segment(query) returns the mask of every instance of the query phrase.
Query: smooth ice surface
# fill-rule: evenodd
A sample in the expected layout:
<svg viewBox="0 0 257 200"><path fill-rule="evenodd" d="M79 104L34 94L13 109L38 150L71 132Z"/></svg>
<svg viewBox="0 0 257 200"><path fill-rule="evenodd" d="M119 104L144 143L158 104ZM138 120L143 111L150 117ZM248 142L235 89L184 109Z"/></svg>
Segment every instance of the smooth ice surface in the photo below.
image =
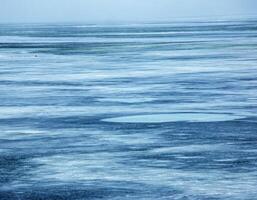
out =
<svg viewBox="0 0 257 200"><path fill-rule="evenodd" d="M105 119L101 121L109 122L130 123L155 123L174 122L184 121L191 122L211 122L228 121L238 119L241 117L234 116L230 114L223 114L193 113L173 113L169 114L155 114L128 116L113 118Z"/></svg>

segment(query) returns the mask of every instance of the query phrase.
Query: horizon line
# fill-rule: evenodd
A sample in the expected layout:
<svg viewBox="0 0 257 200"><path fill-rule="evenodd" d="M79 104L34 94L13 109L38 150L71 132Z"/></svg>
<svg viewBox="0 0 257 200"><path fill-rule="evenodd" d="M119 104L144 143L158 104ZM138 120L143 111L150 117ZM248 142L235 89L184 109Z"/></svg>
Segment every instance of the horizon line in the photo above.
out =
<svg viewBox="0 0 257 200"><path fill-rule="evenodd" d="M161 19L157 20L148 19L142 20L109 20L111 19L105 20L90 20L86 21L86 20L74 20L68 21L69 20L60 21L62 20L52 21L14 21L4 22L0 21L0 24L58 24L56 23L63 24L86 24L90 25L99 24L117 24L132 23L136 24L153 23L162 23L183 22L206 22L227 21L236 21L253 20L257 20L257 14L234 14L230 15L220 15L192 17L177 17L172 19L164 20Z"/></svg>

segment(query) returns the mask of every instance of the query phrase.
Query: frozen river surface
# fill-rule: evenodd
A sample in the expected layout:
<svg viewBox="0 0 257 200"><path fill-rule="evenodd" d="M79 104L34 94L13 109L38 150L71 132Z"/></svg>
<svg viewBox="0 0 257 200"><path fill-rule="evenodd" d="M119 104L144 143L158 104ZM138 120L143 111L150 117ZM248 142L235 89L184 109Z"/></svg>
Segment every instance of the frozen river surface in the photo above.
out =
<svg viewBox="0 0 257 200"><path fill-rule="evenodd" d="M38 24L0 25L0 200L92 200L96 199L113 200L235 200L257 200L257 20L245 20L245 21L183 22L156 24L85 25L77 24Z"/></svg>

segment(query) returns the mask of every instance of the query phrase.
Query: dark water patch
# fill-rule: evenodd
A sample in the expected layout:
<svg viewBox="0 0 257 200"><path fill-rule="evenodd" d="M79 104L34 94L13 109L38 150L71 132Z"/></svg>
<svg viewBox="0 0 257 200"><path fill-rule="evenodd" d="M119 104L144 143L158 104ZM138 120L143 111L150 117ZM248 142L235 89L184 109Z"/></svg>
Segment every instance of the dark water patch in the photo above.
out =
<svg viewBox="0 0 257 200"><path fill-rule="evenodd" d="M117 181L116 182L112 181L92 181L91 183L71 184L67 184L63 183L62 185L42 186L44 187L36 186L32 186L33 190L13 191L2 191L0 195L1 199L6 200L12 199L17 200L29 199L34 200L43 199L41 200L51 199L66 200L73 199L77 200L88 199L123 199L128 199L137 198L137 196L142 196L138 199L153 198L158 198L159 194L167 195L171 197L182 193L172 188L155 187L148 185L138 183ZM185 196L183 199L187 199ZM144 190L141 188L145 188Z"/></svg>
<svg viewBox="0 0 257 200"><path fill-rule="evenodd" d="M37 97L21 97L17 96L12 98L8 97L9 98L2 98L0 97L1 102L1 106L0 107L7 106L17 106L15 107L22 106L88 106L88 104L94 105L96 101L95 98L84 96L86 97L76 96L69 96L61 95L59 96Z"/></svg>
<svg viewBox="0 0 257 200"><path fill-rule="evenodd" d="M0 81L0 85L11 86L32 86L36 87L41 86L64 86L62 87L69 86L83 86L83 84L78 82L73 82L69 81L65 82L57 81L29 81L31 80L17 81L6 80L4 81Z"/></svg>
<svg viewBox="0 0 257 200"><path fill-rule="evenodd" d="M38 117L30 116L32 117L13 118L5 119L1 119L0 122L1 125L7 124L11 126L27 126L41 128L55 129L62 128L81 128L90 125L94 125L98 123L99 123L99 117L95 117L93 116L89 117L85 116L81 116L61 117Z"/></svg>

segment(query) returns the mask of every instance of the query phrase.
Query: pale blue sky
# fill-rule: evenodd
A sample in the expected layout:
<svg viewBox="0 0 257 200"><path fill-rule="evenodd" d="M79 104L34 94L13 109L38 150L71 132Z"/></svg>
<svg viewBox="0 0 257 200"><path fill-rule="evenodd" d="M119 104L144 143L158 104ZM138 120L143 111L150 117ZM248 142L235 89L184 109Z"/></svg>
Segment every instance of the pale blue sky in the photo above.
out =
<svg viewBox="0 0 257 200"><path fill-rule="evenodd" d="M84 22L107 21L167 21L182 18L217 18L225 16L239 16L255 15L257 12L257 0L0 0L0 22L70 22Z"/></svg>

